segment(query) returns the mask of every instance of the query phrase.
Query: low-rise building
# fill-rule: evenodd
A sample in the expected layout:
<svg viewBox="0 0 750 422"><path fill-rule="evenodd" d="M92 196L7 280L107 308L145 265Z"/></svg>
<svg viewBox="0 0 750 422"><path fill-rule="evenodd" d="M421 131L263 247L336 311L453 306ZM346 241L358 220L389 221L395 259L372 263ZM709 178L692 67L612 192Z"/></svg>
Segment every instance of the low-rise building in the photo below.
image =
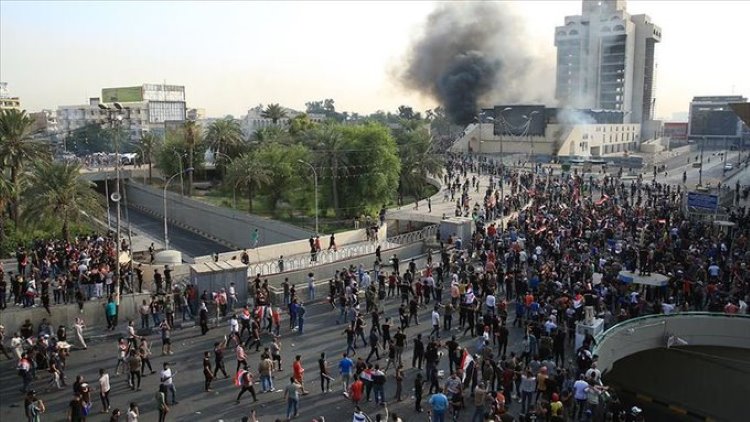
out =
<svg viewBox="0 0 750 422"><path fill-rule="evenodd" d="M11 96L8 90L7 86L7 82L0 82L0 110L9 109L13 109L20 110L21 108L20 98L16 96Z"/></svg>
<svg viewBox="0 0 750 422"><path fill-rule="evenodd" d="M452 151L469 152L481 154L522 155L539 162L545 162L556 158L563 161L570 159L596 159L611 156L623 156L638 151L641 141L641 125L636 123L623 123L624 112L618 111L566 109L550 108L539 105L503 105L484 111L482 121L469 125L456 143L451 147Z"/></svg>

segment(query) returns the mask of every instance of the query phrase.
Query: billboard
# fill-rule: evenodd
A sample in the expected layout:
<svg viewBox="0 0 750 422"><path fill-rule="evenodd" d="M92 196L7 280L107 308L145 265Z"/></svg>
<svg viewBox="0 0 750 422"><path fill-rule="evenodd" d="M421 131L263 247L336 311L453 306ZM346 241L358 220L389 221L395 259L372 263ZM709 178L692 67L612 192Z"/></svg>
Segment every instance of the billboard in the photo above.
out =
<svg viewBox="0 0 750 422"><path fill-rule="evenodd" d="M690 136L739 136L740 129L738 116L728 106L720 107L708 107L694 106L690 118Z"/></svg>
<svg viewBox="0 0 750 422"><path fill-rule="evenodd" d="M130 87L108 88L102 89L102 102L138 102L143 101L142 89L139 85L138 87Z"/></svg>
<svg viewBox="0 0 750 422"><path fill-rule="evenodd" d="M494 135L531 136L545 136L546 125L547 121L545 109L545 105L502 105L494 107Z"/></svg>

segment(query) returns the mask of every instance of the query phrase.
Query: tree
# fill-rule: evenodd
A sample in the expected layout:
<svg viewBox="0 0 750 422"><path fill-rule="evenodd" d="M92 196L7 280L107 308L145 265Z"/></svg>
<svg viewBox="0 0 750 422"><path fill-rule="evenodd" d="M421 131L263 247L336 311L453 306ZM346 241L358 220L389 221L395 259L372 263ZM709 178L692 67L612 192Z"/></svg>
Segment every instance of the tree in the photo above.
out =
<svg viewBox="0 0 750 422"><path fill-rule="evenodd" d="M238 120L231 118L224 118L215 121L210 124L207 129L205 138L207 143L213 151L225 154L231 157L238 155L244 144L242 131Z"/></svg>
<svg viewBox="0 0 750 422"><path fill-rule="evenodd" d="M287 145L291 145L292 140L288 132L277 126L271 126L256 130L252 136L253 141L261 145L275 142Z"/></svg>
<svg viewBox="0 0 750 422"><path fill-rule="evenodd" d="M11 218L18 224L19 216L20 191L19 186L24 166L28 163L38 159L49 159L50 155L48 147L40 141L32 139L34 120L23 111L12 109L0 110L0 172L4 172L7 167L10 172L10 182L14 188L11 203Z"/></svg>
<svg viewBox="0 0 750 422"><path fill-rule="evenodd" d="M309 118L308 114L304 113L294 117L290 121L289 130L289 134L293 136L297 136L312 129L316 124Z"/></svg>
<svg viewBox="0 0 750 422"><path fill-rule="evenodd" d="M339 179L345 175L341 170L345 170L348 162L348 144L341 131L342 127L337 124L329 123L321 126L318 130L311 134L311 138L317 142L312 149L318 153L317 161L323 169L320 173L321 178L328 178L331 184L332 206L337 217L340 216L339 191L338 187Z"/></svg>
<svg viewBox="0 0 750 422"><path fill-rule="evenodd" d="M401 168L399 180L399 190L401 194L410 193L416 196L421 196L423 193L423 189L427 182L428 175L433 174L439 174L442 170L443 164L438 154L433 153L433 148L432 139L427 129L423 126L416 129L410 130L402 130L394 131L401 161Z"/></svg>
<svg viewBox="0 0 750 422"><path fill-rule="evenodd" d="M114 152L114 143L112 142L114 134L113 130L103 128L100 124L90 123L69 133L65 141L67 150L77 155L86 155L100 152L109 153ZM120 138L123 139L128 136Z"/></svg>
<svg viewBox="0 0 750 422"><path fill-rule="evenodd" d="M415 118L415 114L411 106L409 106L402 105L398 107L398 114L401 119L403 119L410 120Z"/></svg>
<svg viewBox="0 0 750 422"><path fill-rule="evenodd" d="M148 176L149 184L153 183L152 182L152 168L153 156L155 151L157 147L160 142L160 140L157 136L150 132L145 132L141 138L139 145L144 155L142 159L148 161Z"/></svg>
<svg viewBox="0 0 750 422"><path fill-rule="evenodd" d="M299 160L307 160L308 151L304 146L300 145L285 146L277 143L272 143L262 146L257 153L257 160L263 163L264 167L268 170L269 180L264 190L269 200L269 206L272 212L276 211L279 203L282 199L291 200L291 195L300 184L303 175L306 168L301 171Z"/></svg>
<svg viewBox="0 0 750 422"><path fill-rule="evenodd" d="M186 138L184 128L167 130L164 140L156 151L155 156L157 167L159 167L165 178L182 171L191 166L190 161L190 146ZM194 153L192 163L192 167L197 170L202 169L204 164L204 146L202 143L193 147Z"/></svg>
<svg viewBox="0 0 750 422"><path fill-rule="evenodd" d="M247 191L248 205L248 212L253 213L253 198L256 192L263 188L271 179L271 175L269 170L263 162L259 158L257 152L249 152L236 157L229 166L227 170L227 182L233 187L241 186Z"/></svg>
<svg viewBox="0 0 750 422"><path fill-rule="evenodd" d="M342 195L342 214L349 217L374 210L389 202L396 190L398 184L400 165L396 143L388 127L381 124L370 123L362 125L346 125L341 128L342 136L349 150L347 159L348 167L344 172L345 176L341 191Z"/></svg>
<svg viewBox="0 0 750 422"><path fill-rule="evenodd" d="M196 147L202 142L202 128L194 121L186 121L183 125L183 129L185 142L188 148L188 168L195 168L194 157ZM193 179L194 171L188 173L188 197L192 196L193 192Z"/></svg>
<svg viewBox="0 0 750 422"><path fill-rule="evenodd" d="M287 117L287 114L284 108L277 103L273 104L270 104L265 108L261 114L261 117L271 119L273 124L276 125L280 119Z"/></svg>
<svg viewBox="0 0 750 422"><path fill-rule="evenodd" d="M69 227L70 221L80 221L85 213L97 214L102 212L103 207L99 198L93 189L94 183L83 179L80 174L81 165L72 163L52 163L37 161L34 165L30 178L30 187L27 192L28 196L35 199L27 204L24 211L24 220L32 223L48 219L60 220L62 225L62 237L66 240L70 239Z"/></svg>

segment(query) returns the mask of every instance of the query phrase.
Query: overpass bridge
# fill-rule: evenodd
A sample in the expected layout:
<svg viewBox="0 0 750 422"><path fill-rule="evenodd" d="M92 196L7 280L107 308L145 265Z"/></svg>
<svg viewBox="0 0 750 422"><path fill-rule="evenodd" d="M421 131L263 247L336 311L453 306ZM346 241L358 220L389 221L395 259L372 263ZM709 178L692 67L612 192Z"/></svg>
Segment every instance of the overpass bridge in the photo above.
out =
<svg viewBox="0 0 750 422"><path fill-rule="evenodd" d="M631 319L618 324L596 337L596 345L592 352L598 356L597 364L606 383L650 403L655 402L665 404L675 412L695 418L728 421L742 420L746 414L747 380L750 373L750 316L702 312L688 312L666 315L652 315Z"/></svg>

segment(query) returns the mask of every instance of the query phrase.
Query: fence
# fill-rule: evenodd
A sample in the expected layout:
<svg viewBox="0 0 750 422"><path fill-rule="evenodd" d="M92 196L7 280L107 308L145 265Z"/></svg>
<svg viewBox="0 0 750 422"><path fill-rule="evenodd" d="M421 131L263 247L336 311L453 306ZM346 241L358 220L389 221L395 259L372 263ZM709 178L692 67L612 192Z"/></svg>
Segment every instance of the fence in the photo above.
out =
<svg viewBox="0 0 750 422"><path fill-rule="evenodd" d="M405 245L423 241L436 236L440 225L432 225L419 230L394 236L381 243L374 242L341 248L336 251L330 250L318 252L314 262L310 254L302 255L281 260L271 260L249 265L247 274L252 277L258 274L266 275L303 270L309 268L313 268L322 264L326 264L375 253L379 244L382 252Z"/></svg>
<svg viewBox="0 0 750 422"><path fill-rule="evenodd" d="M406 233L394 236L388 239L387 241L394 244L407 244L426 240L430 238L435 238L437 234L439 229L439 225L435 224L426 227L420 230Z"/></svg>
<svg viewBox="0 0 750 422"><path fill-rule="evenodd" d="M248 276L254 276L257 274L266 275L311 268L317 265L336 262L354 257L370 254L374 254L378 245L377 241L365 244L347 247L335 251L333 250L320 251L316 255L315 261L312 261L312 256L309 254L281 260L273 260L249 265L248 270ZM386 250L394 247L388 242L381 243L381 249Z"/></svg>

